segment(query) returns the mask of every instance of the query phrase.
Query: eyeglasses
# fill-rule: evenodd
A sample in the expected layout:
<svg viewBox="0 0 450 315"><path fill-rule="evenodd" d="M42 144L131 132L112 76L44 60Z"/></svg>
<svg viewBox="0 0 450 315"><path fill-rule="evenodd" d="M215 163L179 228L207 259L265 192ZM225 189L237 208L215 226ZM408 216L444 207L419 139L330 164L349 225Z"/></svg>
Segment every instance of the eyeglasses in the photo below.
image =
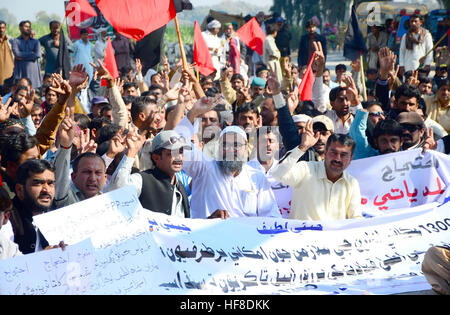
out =
<svg viewBox="0 0 450 315"><path fill-rule="evenodd" d="M370 115L368 116L373 116L380 117L382 114L384 117L385 113L383 112L372 112L368 114Z"/></svg>

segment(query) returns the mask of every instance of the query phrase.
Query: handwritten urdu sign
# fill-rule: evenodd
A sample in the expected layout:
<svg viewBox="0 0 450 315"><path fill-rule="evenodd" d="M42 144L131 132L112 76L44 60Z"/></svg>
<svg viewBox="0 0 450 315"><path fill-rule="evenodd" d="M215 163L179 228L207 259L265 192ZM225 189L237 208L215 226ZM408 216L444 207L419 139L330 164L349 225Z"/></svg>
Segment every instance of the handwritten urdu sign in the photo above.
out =
<svg viewBox="0 0 450 315"><path fill-rule="evenodd" d="M443 201L446 194L446 190L450 184L450 156L434 151L428 151L422 156L421 149L407 151L352 161L347 171L358 180L361 189L363 213L371 216L380 215L390 210L417 206L437 201Z"/></svg>

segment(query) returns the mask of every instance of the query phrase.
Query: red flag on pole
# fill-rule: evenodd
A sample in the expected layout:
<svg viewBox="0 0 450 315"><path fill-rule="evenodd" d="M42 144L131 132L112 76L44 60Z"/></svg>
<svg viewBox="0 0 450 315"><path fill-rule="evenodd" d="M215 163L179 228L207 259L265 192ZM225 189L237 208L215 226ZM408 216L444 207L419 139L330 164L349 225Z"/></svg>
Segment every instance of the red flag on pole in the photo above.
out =
<svg viewBox="0 0 450 315"><path fill-rule="evenodd" d="M263 31L261 27L255 17L254 17L244 25L236 32L240 40L244 43L251 49L257 52L261 55L263 54L263 46L266 36Z"/></svg>
<svg viewBox="0 0 450 315"><path fill-rule="evenodd" d="M228 60L230 63L234 74L239 73L240 73L240 60L241 60L240 56L240 52L237 46L237 39L233 38L231 38L229 42L229 56Z"/></svg>
<svg viewBox="0 0 450 315"><path fill-rule="evenodd" d="M314 74L312 70L312 64L314 60L315 53L313 53L311 58L307 67L307 69L299 86L299 90L300 98L301 101L311 101L312 99L312 91L315 78Z"/></svg>
<svg viewBox="0 0 450 315"><path fill-rule="evenodd" d="M107 44L105 52L104 60L104 64L105 68L109 71L113 78L116 78L120 76L116 61L113 47L110 39L108 36ZM106 86L106 81L102 80L101 84L102 86Z"/></svg>
<svg viewBox="0 0 450 315"><path fill-rule="evenodd" d="M197 21L195 21L194 28L194 54L193 59L196 64L199 71L202 75L208 76L216 70L213 63L212 58L207 45L204 39L199 25Z"/></svg>
<svg viewBox="0 0 450 315"><path fill-rule="evenodd" d="M97 5L100 10L109 23L121 34L128 38L134 39L138 41L150 33L162 27L171 21L176 15L176 10L173 0L123 0L119 1L115 0L97 0Z"/></svg>

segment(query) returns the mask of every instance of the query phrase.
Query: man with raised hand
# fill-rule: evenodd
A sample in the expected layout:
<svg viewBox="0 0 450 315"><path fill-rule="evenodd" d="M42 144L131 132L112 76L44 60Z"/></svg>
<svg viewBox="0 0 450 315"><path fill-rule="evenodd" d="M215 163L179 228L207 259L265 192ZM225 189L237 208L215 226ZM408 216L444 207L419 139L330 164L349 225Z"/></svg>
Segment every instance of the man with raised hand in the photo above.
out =
<svg viewBox="0 0 450 315"><path fill-rule="evenodd" d="M361 202L360 188L358 181L345 171L352 159L355 146L355 142L349 135L333 134L327 140L324 160L319 162L313 161L298 161L303 154L318 141L319 135L313 131L313 122L309 121L302 136L302 140L299 146L288 152L272 172L272 176L283 184L291 186L293 190L293 198L289 218L301 220L338 220L362 217L360 208Z"/></svg>
<svg viewBox="0 0 450 315"><path fill-rule="evenodd" d="M185 151L183 169L192 179L191 218L220 218L254 216L271 217L281 217L269 182L263 173L247 165L247 135L241 127L235 126L229 126L222 131L219 137L219 151L221 158L216 160L206 156L193 145L191 145L192 150ZM186 139L191 139L194 134L194 119L209 111L216 106L220 99L211 99L203 98L197 101L186 117L182 120L175 130Z"/></svg>

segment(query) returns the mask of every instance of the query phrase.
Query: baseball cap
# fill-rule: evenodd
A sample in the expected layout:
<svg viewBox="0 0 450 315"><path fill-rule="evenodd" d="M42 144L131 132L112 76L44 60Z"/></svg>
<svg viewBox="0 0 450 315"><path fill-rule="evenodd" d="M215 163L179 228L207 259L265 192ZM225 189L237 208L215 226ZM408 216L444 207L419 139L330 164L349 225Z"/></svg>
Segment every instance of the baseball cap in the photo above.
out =
<svg viewBox="0 0 450 315"><path fill-rule="evenodd" d="M104 97L97 96L93 98L91 102L93 105L102 104L100 103L105 103L109 104L108 100Z"/></svg>
<svg viewBox="0 0 450 315"><path fill-rule="evenodd" d="M328 117L324 115L320 115L313 117L313 127L316 123L320 123L323 124L328 131L334 132L334 125L331 119Z"/></svg>
<svg viewBox="0 0 450 315"><path fill-rule="evenodd" d="M255 77L255 79L254 77L251 83L251 86L256 86L265 88L266 84L266 81L263 79L259 77Z"/></svg>
<svg viewBox="0 0 450 315"><path fill-rule="evenodd" d="M170 150L177 150L181 148L187 149L191 149L191 145L187 143L185 138L179 135L176 131L170 130L165 130L157 134L153 140L150 151L151 153L157 150L162 148Z"/></svg>
<svg viewBox="0 0 450 315"><path fill-rule="evenodd" d="M418 113L414 112L403 112L398 115L396 120L401 124L406 124L420 126L424 126L424 122L422 118Z"/></svg>

